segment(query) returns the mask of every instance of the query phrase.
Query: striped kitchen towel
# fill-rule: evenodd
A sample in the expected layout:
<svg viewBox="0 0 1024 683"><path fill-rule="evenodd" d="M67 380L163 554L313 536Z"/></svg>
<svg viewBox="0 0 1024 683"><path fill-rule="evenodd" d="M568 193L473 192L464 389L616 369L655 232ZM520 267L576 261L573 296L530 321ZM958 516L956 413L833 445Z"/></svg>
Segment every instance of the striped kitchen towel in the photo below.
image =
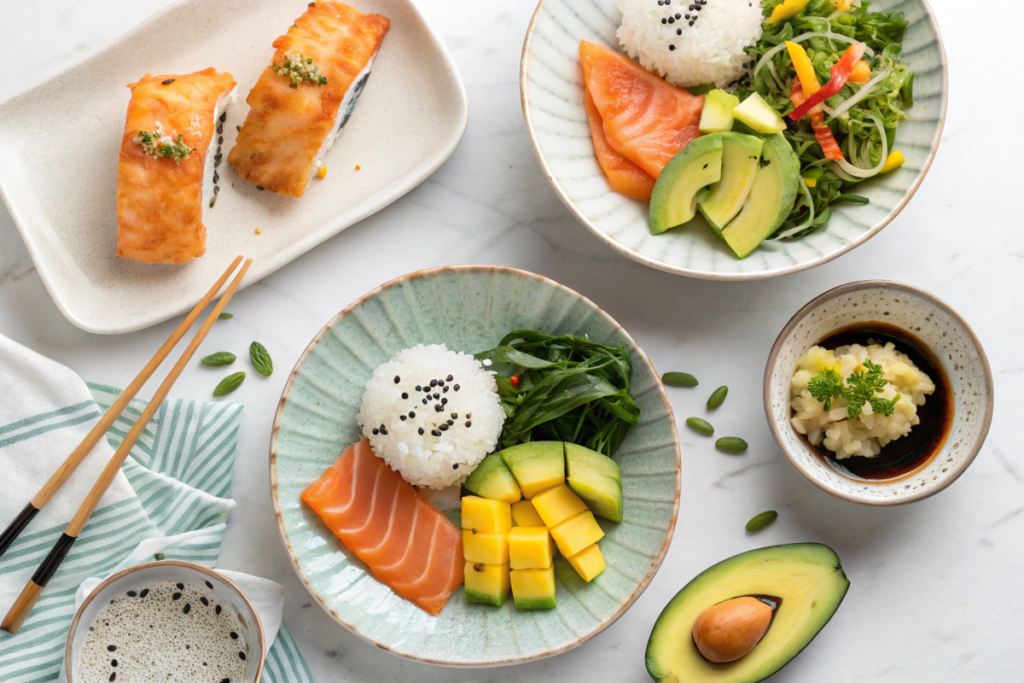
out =
<svg viewBox="0 0 1024 683"><path fill-rule="evenodd" d="M61 567L16 636L0 631L0 680L4 683L42 683L59 679L68 629L76 608L76 592L83 581L99 579L138 561L139 550L159 552L158 558L185 560L214 567L234 501L228 498L242 408L241 404L180 400L166 401L156 413ZM23 347L0 335L0 470L3 493L0 497L0 528L8 524L115 399L120 390L104 385L85 383L70 370ZM107 442L98 444L71 478L0 560L0 613L5 613L51 547L114 451L141 413L146 402L135 399L109 430ZM312 683L312 678L288 631L282 625L268 655L263 681L269 683Z"/></svg>

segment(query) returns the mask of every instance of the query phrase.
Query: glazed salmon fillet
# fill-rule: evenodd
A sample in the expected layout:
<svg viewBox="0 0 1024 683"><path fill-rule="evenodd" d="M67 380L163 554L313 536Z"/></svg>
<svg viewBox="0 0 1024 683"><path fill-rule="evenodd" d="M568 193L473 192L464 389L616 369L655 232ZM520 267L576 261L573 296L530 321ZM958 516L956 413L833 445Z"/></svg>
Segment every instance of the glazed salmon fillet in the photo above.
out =
<svg viewBox="0 0 1024 683"><path fill-rule="evenodd" d="M275 193L301 197L341 127L345 124L368 77L368 69L391 23L386 17L375 14L364 14L344 3L321 0L312 4L285 34L274 41L275 54L246 99L250 110L227 160L241 178ZM320 70L312 79L301 78L297 81L282 73L290 57L301 56L300 67Z"/></svg>
<svg viewBox="0 0 1024 683"><path fill-rule="evenodd" d="M605 134L603 121L587 88L585 92L585 107L596 155L609 183L614 191L649 202L656 180L648 173L611 147Z"/></svg>
<svg viewBox="0 0 1024 683"><path fill-rule="evenodd" d="M206 229L202 221L202 193L207 154L214 134L216 106L235 88L232 75L208 68L192 74L147 75L135 83L129 84L132 94L128 107L120 151L117 178L117 254L122 257L148 263L181 264L203 255L206 248ZM175 141L180 145L168 149L154 137L154 132L164 141ZM190 152L185 156L165 153L174 149Z"/></svg>
<svg viewBox="0 0 1024 683"><path fill-rule="evenodd" d="M364 439L345 450L335 464L302 492L302 499L338 537L346 547L370 567L376 577L397 593L432 615L438 616L451 594L465 581L461 531L419 494L417 490L373 453L368 441Z"/></svg>
<svg viewBox="0 0 1024 683"><path fill-rule="evenodd" d="M672 85L647 71L628 58L610 49L584 40L580 44L580 54L586 86L601 117L608 145L656 179L671 158L690 141L699 136L698 128L704 100L704 96L694 96L684 89Z"/></svg>

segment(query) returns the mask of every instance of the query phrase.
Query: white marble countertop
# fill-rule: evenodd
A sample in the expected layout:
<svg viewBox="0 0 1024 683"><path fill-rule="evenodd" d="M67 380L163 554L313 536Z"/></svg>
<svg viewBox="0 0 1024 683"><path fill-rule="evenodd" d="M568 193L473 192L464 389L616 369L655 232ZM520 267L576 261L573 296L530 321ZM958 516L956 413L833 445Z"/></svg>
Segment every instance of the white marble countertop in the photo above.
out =
<svg viewBox="0 0 1024 683"><path fill-rule="evenodd" d="M1007 0L985 3L986 13L952 0L933 0L949 53L952 100L941 150L919 193L889 228L855 251L810 272L753 283L719 283L685 279L646 268L605 248L569 215L543 177L526 135L519 101L518 70L522 40L534 5L526 1L421 0L422 8L451 50L468 89L471 111L468 133L453 157L429 180L401 200L236 296L233 322L215 328L206 346L242 348L255 338L268 346L280 371L290 367L321 325L359 295L403 273L442 264L479 263L510 265L547 275L583 293L610 312L638 341L659 369L698 373L705 386L730 385L728 404L715 420L720 430L745 435L751 449L740 458L718 455L683 428L683 485L678 525L667 559L647 591L620 620L588 644L554 659L500 670L447 670L400 660L350 635L311 602L283 550L269 501L268 446L273 416L287 372L248 382L231 397L247 406L232 490L237 501L220 566L266 576L287 586L286 619L318 682L578 680L646 681L643 656L650 628L665 602L697 572L734 553L769 544L812 540L829 544L840 554L853 585L840 611L813 644L773 681L1020 681L1017 650L1024 636L1024 599L1018 585L1024 572L1024 464L1011 440L1008 406L1024 404L1024 364L1015 348L1024 332L1018 293L1024 288L1024 233L1019 215L1019 160L1024 152L1014 113L1024 106L1018 82L1020 6ZM967 317L985 345L995 374L997 405L993 429L977 461L952 488L924 502L893 509L871 509L836 500L809 485L788 465L770 437L762 409L761 380L768 349L789 317L812 297L838 284L869 278L896 279L931 290ZM117 338L89 335L68 323L50 300L6 210L0 208L0 332L75 369L82 376L124 387L178 321ZM0 100L14 94L100 48L160 8L169 0L55 0L47 3L0 0ZM186 372L173 391L176 396L208 398L215 376L198 367ZM707 393L676 389L669 392L679 420L698 411ZM772 507L781 513L776 523L754 537L742 527L753 514Z"/></svg>

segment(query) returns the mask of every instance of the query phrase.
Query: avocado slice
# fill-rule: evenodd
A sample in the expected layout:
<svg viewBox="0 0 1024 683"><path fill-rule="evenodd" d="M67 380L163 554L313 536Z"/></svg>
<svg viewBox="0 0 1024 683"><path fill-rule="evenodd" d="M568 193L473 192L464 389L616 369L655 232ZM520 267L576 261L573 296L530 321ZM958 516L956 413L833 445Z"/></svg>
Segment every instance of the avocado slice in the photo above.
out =
<svg viewBox="0 0 1024 683"><path fill-rule="evenodd" d="M841 604L850 584L837 555L829 547L816 543L804 543L766 547L746 552L729 558L707 569L683 587L662 611L651 633L646 652L646 664L650 675L658 682L695 681L727 683L755 683L771 676L802 651L826 624ZM692 639L691 630L695 620L709 607L739 596L763 597L778 601L772 622L762 639L749 653L737 660L726 664L713 664L703 658Z"/></svg>
<svg viewBox="0 0 1024 683"><path fill-rule="evenodd" d="M698 208L714 231L721 237L721 229L729 223L741 210L748 197L758 170L764 142L760 137L740 133L724 132L722 136L723 148L722 171L721 180L712 186L708 195L699 203Z"/></svg>
<svg viewBox="0 0 1024 683"><path fill-rule="evenodd" d="M789 143L782 134L775 134L765 139L760 163L746 201L738 215L721 230L721 236L739 258L745 258L783 223L792 211L799 189L799 160Z"/></svg>
<svg viewBox="0 0 1024 683"><path fill-rule="evenodd" d="M522 497L521 491L515 479L505 463L500 451L486 456L464 483L464 487L480 497L511 503L518 502Z"/></svg>
<svg viewBox="0 0 1024 683"><path fill-rule="evenodd" d="M621 478L618 464L611 458L582 446L566 442L565 447L565 457L568 486L583 500L595 515L617 522L622 521L623 502Z"/></svg>
<svg viewBox="0 0 1024 683"><path fill-rule="evenodd" d="M532 498L535 494L547 489L564 483L565 472L564 451L561 441L539 441L520 444L502 451L501 455L513 475L526 498Z"/></svg>
<svg viewBox="0 0 1024 683"><path fill-rule="evenodd" d="M652 193L649 214L649 228L653 236L691 220L696 214L698 190L720 180L722 163L722 143L721 134L710 134L695 139L680 150L661 171Z"/></svg>
<svg viewBox="0 0 1024 683"><path fill-rule="evenodd" d="M738 97L723 90L715 89L706 94L698 129L702 134L723 132L732 130L734 119L733 111L740 102Z"/></svg>

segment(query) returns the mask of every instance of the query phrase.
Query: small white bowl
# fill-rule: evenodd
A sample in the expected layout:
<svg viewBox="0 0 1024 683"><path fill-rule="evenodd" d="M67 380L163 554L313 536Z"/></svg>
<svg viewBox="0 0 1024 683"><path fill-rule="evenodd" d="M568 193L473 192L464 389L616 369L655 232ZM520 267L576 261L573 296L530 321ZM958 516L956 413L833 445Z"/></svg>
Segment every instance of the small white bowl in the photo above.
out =
<svg viewBox="0 0 1024 683"><path fill-rule="evenodd" d="M987 358L980 342L968 324L949 306L929 293L911 286L889 281L873 280L846 284L822 294L798 311L781 332L769 355L764 378L763 392L766 415L775 440L792 466L815 486L839 498L866 505L889 506L913 502L929 497L947 487L963 473L978 454L989 430L993 412L993 378ZM843 327L864 322L882 322L906 331L923 343L941 364L952 388L953 418L948 436L940 451L921 469L901 478L874 482L844 476L817 454L791 424L790 383L798 359L809 348Z"/></svg>
<svg viewBox="0 0 1024 683"><path fill-rule="evenodd" d="M260 618L248 598L235 583L213 570L194 563L178 561L163 561L143 564L132 567L113 575L101 583L83 602L77 612L69 630L65 652L65 669L68 683L76 683L81 649L88 633L88 628L112 598L124 592L161 582L179 582L201 585L208 582L214 588L208 590L218 603L226 605L233 610L241 626L241 632L249 648L245 677L241 683L258 683L263 673L266 649L265 636Z"/></svg>

